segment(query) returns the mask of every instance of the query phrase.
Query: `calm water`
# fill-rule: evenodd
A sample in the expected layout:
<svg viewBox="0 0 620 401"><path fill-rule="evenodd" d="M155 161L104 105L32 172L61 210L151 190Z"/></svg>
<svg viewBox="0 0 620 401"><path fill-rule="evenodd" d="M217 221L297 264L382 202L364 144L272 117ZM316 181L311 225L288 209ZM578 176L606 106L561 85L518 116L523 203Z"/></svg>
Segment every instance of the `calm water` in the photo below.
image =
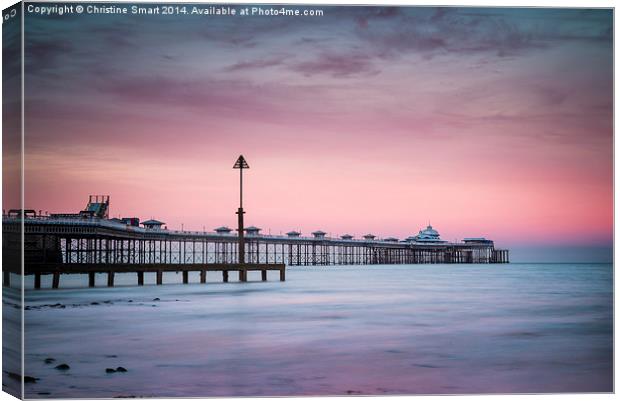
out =
<svg viewBox="0 0 620 401"><path fill-rule="evenodd" d="M26 374L40 379L35 384L26 384L26 397L205 396L484 393L561 392L612 392L612 277L613 265L511 264L507 265L415 265L313 268L289 268L286 283L277 282L277 272L269 273L270 282L260 282L259 272L249 276L251 283L219 283L222 274L210 273L208 285L198 284L198 275L191 277L195 284L134 287L136 275L116 276L117 288L75 288L85 284L85 277L62 277L60 290L27 291L26 321ZM181 282L181 274L164 275L164 282ZM105 368L125 367L129 372L106 374ZM70 364L70 370L60 371L53 368L60 363ZM98 285L105 285L104 275L98 278ZM45 358L55 358L55 363L45 364ZM154 284L154 276L146 279Z"/></svg>

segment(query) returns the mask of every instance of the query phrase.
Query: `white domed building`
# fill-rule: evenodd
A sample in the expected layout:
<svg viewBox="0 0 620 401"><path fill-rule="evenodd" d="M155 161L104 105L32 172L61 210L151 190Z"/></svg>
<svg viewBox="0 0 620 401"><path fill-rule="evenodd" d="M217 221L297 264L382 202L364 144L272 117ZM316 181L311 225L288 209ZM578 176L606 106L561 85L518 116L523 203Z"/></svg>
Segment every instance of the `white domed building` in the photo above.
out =
<svg viewBox="0 0 620 401"><path fill-rule="evenodd" d="M411 239L416 242L429 243L442 243L447 242L440 239L440 235L437 230L435 230L430 224L424 229L419 231L417 235L413 237L409 237L408 239Z"/></svg>

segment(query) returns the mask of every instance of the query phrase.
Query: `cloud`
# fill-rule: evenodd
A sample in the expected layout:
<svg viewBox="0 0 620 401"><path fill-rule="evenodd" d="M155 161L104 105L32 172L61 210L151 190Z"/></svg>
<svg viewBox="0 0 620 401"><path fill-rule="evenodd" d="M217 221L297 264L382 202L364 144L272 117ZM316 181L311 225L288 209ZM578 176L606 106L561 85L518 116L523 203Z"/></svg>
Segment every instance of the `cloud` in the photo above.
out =
<svg viewBox="0 0 620 401"><path fill-rule="evenodd" d="M225 68L225 71L229 72L233 72L249 70L260 69L282 65L284 62L285 56L281 56L279 57L274 57L266 59L259 59L247 61L241 61L231 65Z"/></svg>
<svg viewBox="0 0 620 401"><path fill-rule="evenodd" d="M519 55L528 51L546 49L553 46L583 41L590 42L611 42L613 23L609 10L592 10L584 15L577 15L574 10L552 10L552 12L530 9L503 9L487 12L483 9L455 8L403 8L399 13L390 14L390 19L364 19L364 23L358 25L356 31L358 39L363 42L370 53L380 56L397 57L409 52L416 52L429 57L451 54L461 55L470 54L490 54L502 57Z"/></svg>
<svg viewBox="0 0 620 401"><path fill-rule="evenodd" d="M345 78L357 75L362 75L366 76L379 74L380 70L376 68L373 64L372 58L368 55L361 53L340 54L324 53L319 55L316 59L309 61L301 62L291 65L290 68L295 71L301 73L307 77L318 75L327 75L336 78Z"/></svg>
<svg viewBox="0 0 620 401"><path fill-rule="evenodd" d="M29 73L48 70L55 68L58 64L62 62L63 56L65 57L73 52L73 47L69 42L50 39L41 39L29 41L25 47L25 67Z"/></svg>

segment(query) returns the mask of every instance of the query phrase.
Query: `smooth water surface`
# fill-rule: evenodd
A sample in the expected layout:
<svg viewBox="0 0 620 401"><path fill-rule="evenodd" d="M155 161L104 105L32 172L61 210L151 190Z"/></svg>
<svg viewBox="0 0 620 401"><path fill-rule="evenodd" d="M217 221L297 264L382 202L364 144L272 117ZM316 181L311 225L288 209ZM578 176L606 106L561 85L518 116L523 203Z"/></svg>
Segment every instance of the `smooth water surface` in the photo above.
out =
<svg viewBox="0 0 620 401"><path fill-rule="evenodd" d="M250 273L248 283L221 283L221 273L209 273L207 284L199 284L197 274L190 277L194 283L135 286L136 274L116 275L116 288L106 288L104 274L97 278L100 288L88 289L85 276L62 276L61 289L27 290L25 374L38 378L37 382L26 384L26 397L202 396L392 394L578 392L612 392L612 329L613 267L607 264L509 264L505 265L412 265L288 268L286 282L279 282L277 272L270 272L268 282L261 282L259 273ZM181 274L165 274L163 282L180 282ZM105 373L106 368L126 367L126 373ZM63 362L71 367L63 372L53 368ZM46 364L46 357L56 360ZM154 283L154 276L145 281Z"/></svg>

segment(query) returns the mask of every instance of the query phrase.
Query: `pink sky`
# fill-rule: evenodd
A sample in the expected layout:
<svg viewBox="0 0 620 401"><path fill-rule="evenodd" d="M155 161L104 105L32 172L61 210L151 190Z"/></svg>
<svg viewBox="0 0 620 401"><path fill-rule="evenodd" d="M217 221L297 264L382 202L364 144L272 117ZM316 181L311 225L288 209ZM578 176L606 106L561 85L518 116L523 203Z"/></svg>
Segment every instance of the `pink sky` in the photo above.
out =
<svg viewBox="0 0 620 401"><path fill-rule="evenodd" d="M110 194L112 215L160 219L171 228L209 230L222 225L235 226L238 197L238 172L231 167L242 152L251 166L245 181L246 222L275 233L297 229L307 234L319 228L333 235L345 234L408 237L430 221L447 240L483 235L506 247L517 244L611 244L612 235L612 90L611 13L604 10L581 14L574 10L388 9L384 12L362 7L335 9L329 18L291 22L264 19L242 24L228 18L211 24L169 21L163 25L145 19L130 23L117 17L69 20L62 29L42 19L27 29L26 207L51 212L74 212L83 208L89 194Z"/></svg>

